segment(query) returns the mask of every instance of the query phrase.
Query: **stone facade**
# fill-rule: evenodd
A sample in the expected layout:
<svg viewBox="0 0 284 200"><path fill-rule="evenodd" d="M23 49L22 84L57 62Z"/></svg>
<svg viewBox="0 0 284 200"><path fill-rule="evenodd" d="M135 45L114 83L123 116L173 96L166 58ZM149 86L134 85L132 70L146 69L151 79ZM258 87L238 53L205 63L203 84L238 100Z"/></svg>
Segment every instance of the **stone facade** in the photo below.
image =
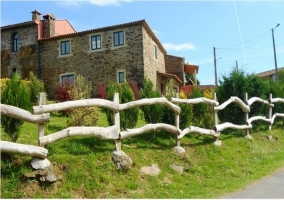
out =
<svg viewBox="0 0 284 200"><path fill-rule="evenodd" d="M37 24L33 22L23 24L23 25L14 29L14 28L2 30L1 35L1 78L11 77L12 73L15 71L20 71L23 78L28 78L30 70L35 74L37 74L37 33ZM19 36L18 43L18 51L13 52L13 37L16 32Z"/></svg>
<svg viewBox="0 0 284 200"><path fill-rule="evenodd" d="M30 71L31 71L44 81L50 99L54 99L56 91L57 85L62 83L64 77L72 77L75 79L77 75L81 75L92 83L94 98L98 93L98 84L106 85L111 82L118 83L118 74L124 74L127 81L135 81L140 89L144 78L149 78L153 83L155 90L163 92L167 81L171 78L178 88L183 85L184 58L168 55L164 48L144 19L143 20L85 31L80 32L76 32L69 23L61 24L57 27L56 23L61 23L63 20L55 20L54 14L48 14L43 16L44 20L39 20L41 14L36 10L32 12L33 21L7 26L2 28L1 71L2 78L11 76L13 70L16 69L21 72L24 78L27 78ZM12 52L12 36L15 32L19 34L19 52ZM114 33L123 32L123 45L114 46ZM91 40L92 36L99 36L100 47L92 51ZM71 51L67 53L61 52L62 44L66 44ZM62 24L67 27L68 33L63 33L60 28Z"/></svg>

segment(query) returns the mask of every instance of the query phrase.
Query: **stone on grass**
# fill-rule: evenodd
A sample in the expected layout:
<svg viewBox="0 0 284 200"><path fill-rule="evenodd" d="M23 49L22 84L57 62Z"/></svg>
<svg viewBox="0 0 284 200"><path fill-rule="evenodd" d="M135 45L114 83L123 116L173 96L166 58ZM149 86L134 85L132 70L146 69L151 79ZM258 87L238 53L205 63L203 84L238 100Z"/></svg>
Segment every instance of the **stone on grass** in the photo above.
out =
<svg viewBox="0 0 284 200"><path fill-rule="evenodd" d="M181 175L183 174L183 171L184 167L176 164L172 164L171 167Z"/></svg>
<svg viewBox="0 0 284 200"><path fill-rule="evenodd" d="M140 172L143 174L148 175L155 176L159 175L161 171L158 166L157 164L153 164L150 166L145 166L140 169Z"/></svg>
<svg viewBox="0 0 284 200"><path fill-rule="evenodd" d="M112 160L116 166L116 169L120 170L120 169L124 170L128 170L132 168L133 164L133 161L122 151L113 151L112 154Z"/></svg>
<svg viewBox="0 0 284 200"><path fill-rule="evenodd" d="M174 150L176 153L181 154L185 153L185 152L184 148L183 148L179 146L175 146L174 149Z"/></svg>
<svg viewBox="0 0 284 200"><path fill-rule="evenodd" d="M43 169L50 166L51 164L49 160L48 159L44 159L34 158L31 162L32 167L35 169Z"/></svg>
<svg viewBox="0 0 284 200"><path fill-rule="evenodd" d="M218 147L221 147L222 143L220 140L216 139L213 144Z"/></svg>

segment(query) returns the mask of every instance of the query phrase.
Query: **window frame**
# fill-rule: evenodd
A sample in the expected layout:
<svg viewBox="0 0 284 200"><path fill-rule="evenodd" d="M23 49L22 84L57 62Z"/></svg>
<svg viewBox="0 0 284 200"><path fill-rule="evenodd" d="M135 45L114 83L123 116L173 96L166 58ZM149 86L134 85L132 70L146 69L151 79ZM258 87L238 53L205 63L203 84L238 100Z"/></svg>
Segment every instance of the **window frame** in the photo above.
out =
<svg viewBox="0 0 284 200"><path fill-rule="evenodd" d="M60 74L59 77L59 81L62 86L64 83L63 78L66 77L68 78L69 81L69 77L73 76L71 77L73 77L73 82L72 80L74 86L75 84L75 73L73 72L65 72L67 73Z"/></svg>
<svg viewBox="0 0 284 200"><path fill-rule="evenodd" d="M116 47L124 46L125 44L125 35L124 31L117 31L113 32L113 46ZM117 43L116 45L116 41L117 39ZM121 33L122 35L120 35ZM116 36L117 34L117 38ZM120 37L122 36L122 38Z"/></svg>
<svg viewBox="0 0 284 200"><path fill-rule="evenodd" d="M100 34L96 34L98 35L94 35L90 36L90 48L91 52L93 50L98 50L102 49L102 38ZM93 38L95 38L96 48L93 48ZM98 45L98 41L97 43L98 39L97 38L99 37L99 48Z"/></svg>
<svg viewBox="0 0 284 200"><path fill-rule="evenodd" d="M156 44L154 44L154 58L157 59L158 59L158 48Z"/></svg>
<svg viewBox="0 0 284 200"><path fill-rule="evenodd" d="M63 56L70 55L71 53L71 44L70 40L64 40L60 41L60 55ZM67 48L66 44L68 43L69 44L68 48L69 47L68 51L69 50L67 54L66 48L67 50L66 46ZM63 52L62 44L65 44L64 47L65 52Z"/></svg>
<svg viewBox="0 0 284 200"><path fill-rule="evenodd" d="M12 45L12 51L14 52L18 52L19 48L19 37L18 33L14 33L13 36L13 45L12 43L13 47Z"/></svg>
<svg viewBox="0 0 284 200"><path fill-rule="evenodd" d="M117 83L122 83L126 82L126 71L124 69L120 69L118 70L117 71ZM123 81L119 81L122 80L120 78L120 74L123 73Z"/></svg>

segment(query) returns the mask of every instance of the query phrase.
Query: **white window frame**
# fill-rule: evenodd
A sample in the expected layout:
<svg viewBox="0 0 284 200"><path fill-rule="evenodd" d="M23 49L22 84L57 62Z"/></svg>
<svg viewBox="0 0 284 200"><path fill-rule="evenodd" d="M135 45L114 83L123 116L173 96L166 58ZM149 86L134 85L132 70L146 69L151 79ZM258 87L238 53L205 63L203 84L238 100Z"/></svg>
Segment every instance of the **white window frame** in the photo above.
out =
<svg viewBox="0 0 284 200"><path fill-rule="evenodd" d="M122 83L126 81L126 73L125 69L118 69L116 75L117 73L117 83ZM121 73L124 73L124 81L122 82L120 82L119 74Z"/></svg>
<svg viewBox="0 0 284 200"><path fill-rule="evenodd" d="M59 77L59 83L62 85L63 84L62 79L62 77L67 76L72 76L73 74L74 82L73 84L75 85L75 72L65 72L67 73L60 74Z"/></svg>
<svg viewBox="0 0 284 200"><path fill-rule="evenodd" d="M69 38L64 38L66 39L58 40L58 47L59 45L58 50L58 58L71 56L73 55L72 52L72 40ZM69 41L69 47L70 49L69 54L63 54L62 56L61 51L61 43L66 41Z"/></svg>

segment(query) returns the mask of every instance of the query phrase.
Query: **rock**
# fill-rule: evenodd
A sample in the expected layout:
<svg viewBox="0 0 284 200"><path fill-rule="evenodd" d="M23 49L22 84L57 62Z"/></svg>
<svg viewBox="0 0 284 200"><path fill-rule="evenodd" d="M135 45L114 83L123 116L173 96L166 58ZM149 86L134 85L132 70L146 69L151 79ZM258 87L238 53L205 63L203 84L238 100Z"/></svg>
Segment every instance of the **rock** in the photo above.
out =
<svg viewBox="0 0 284 200"><path fill-rule="evenodd" d="M181 175L183 174L183 171L184 167L176 164L172 164L171 167Z"/></svg>
<svg viewBox="0 0 284 200"><path fill-rule="evenodd" d="M112 160L115 164L116 165L116 169L120 170L120 169L124 170L128 170L132 168L133 164L133 161L122 151L113 151L112 154Z"/></svg>
<svg viewBox="0 0 284 200"><path fill-rule="evenodd" d="M270 136L267 136L270 141L274 140L273 139L273 136L272 135L268 135Z"/></svg>
<svg viewBox="0 0 284 200"><path fill-rule="evenodd" d="M158 166L157 164L153 164L150 166L145 166L140 169L140 172L143 174L154 176L155 176L159 175L161 171Z"/></svg>
<svg viewBox="0 0 284 200"><path fill-rule="evenodd" d="M50 166L51 164L49 160L48 159L44 159L34 158L31 162L32 167L35 169L43 169Z"/></svg>
<svg viewBox="0 0 284 200"><path fill-rule="evenodd" d="M53 182L57 181L57 179L53 172L49 171L49 173L48 171L45 177L45 181L48 182L52 183Z"/></svg>
<svg viewBox="0 0 284 200"><path fill-rule="evenodd" d="M216 139L213 144L218 147L219 147L223 144L222 143L220 140Z"/></svg>
<svg viewBox="0 0 284 200"><path fill-rule="evenodd" d="M184 148L183 148L179 146L175 146L174 149L174 150L176 153L181 154L185 153L185 152Z"/></svg>

